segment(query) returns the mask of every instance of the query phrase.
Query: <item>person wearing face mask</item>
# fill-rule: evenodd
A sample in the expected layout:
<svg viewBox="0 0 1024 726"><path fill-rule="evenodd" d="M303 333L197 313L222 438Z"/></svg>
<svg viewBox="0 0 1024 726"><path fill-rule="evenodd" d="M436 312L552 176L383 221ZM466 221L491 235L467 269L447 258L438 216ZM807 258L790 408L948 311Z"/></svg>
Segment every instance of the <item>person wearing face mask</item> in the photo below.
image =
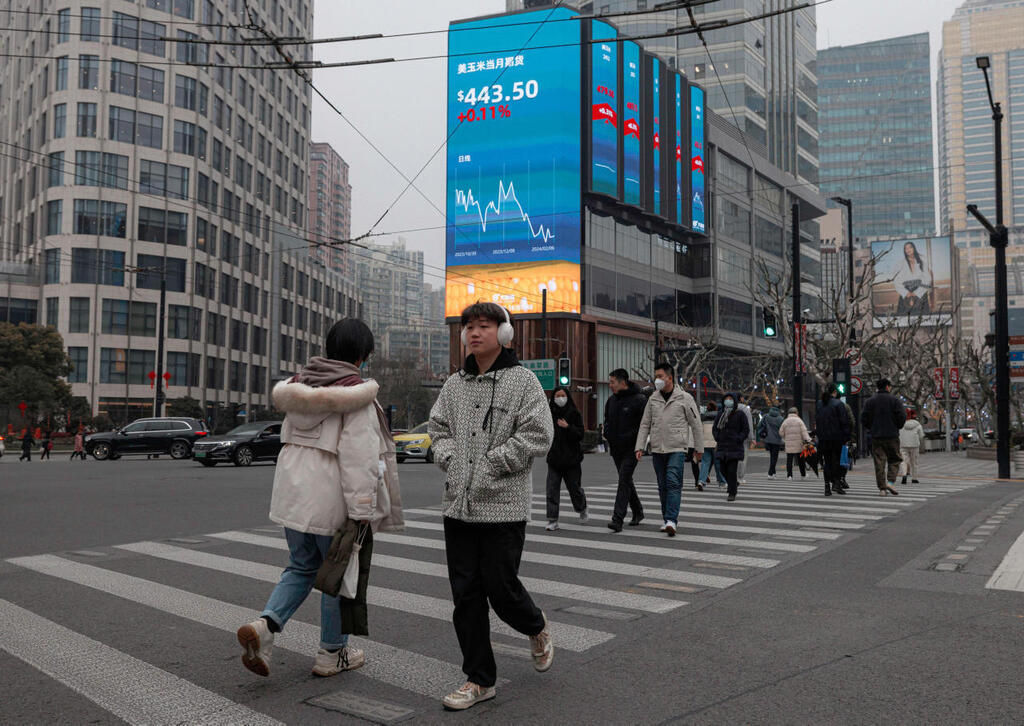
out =
<svg viewBox="0 0 1024 726"><path fill-rule="evenodd" d="M588 518L586 497L581 484L582 441L584 432L583 420L566 387L560 386L553 391L551 410L554 427L554 440L546 458L548 469L546 485L547 499L547 531L557 531L560 505L561 484L563 480L569 493L573 508L578 514L581 523L586 523Z"/></svg>
<svg viewBox="0 0 1024 726"><path fill-rule="evenodd" d="M825 484L824 496L831 496L833 492L840 494L846 494L843 485L843 472L840 462L842 446L849 440L851 431L850 421L843 403L840 399L835 386L828 386L822 394L822 399L816 414L815 427L819 442L818 448L822 458Z"/></svg>
<svg viewBox="0 0 1024 726"><path fill-rule="evenodd" d="M688 449L694 449L693 456L700 462L704 448L703 429L695 399L674 383L674 368L666 363L660 363L655 368L655 386L657 390L648 400L635 443L636 460L640 461L649 437L664 523L660 530L672 537L676 534L683 478L683 467Z"/></svg>
<svg viewBox="0 0 1024 726"><path fill-rule="evenodd" d="M717 443L716 456L721 463L721 468L727 483L727 501L735 501L738 489L738 466L745 456L746 443L750 435L750 425L746 414L737 408L737 395L728 393L722 400L722 409L713 425L713 434Z"/></svg>

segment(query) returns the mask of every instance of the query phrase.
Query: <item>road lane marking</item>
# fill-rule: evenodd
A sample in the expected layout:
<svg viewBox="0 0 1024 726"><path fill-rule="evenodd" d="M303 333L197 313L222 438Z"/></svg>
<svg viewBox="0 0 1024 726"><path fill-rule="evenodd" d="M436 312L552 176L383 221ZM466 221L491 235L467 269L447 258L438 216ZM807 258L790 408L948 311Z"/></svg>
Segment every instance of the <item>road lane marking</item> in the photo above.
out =
<svg viewBox="0 0 1024 726"><path fill-rule="evenodd" d="M280 579L282 567L153 542L139 542L116 546L118 549L276 584ZM451 623L453 607L451 601L404 591L373 586L369 586L367 592L367 602L372 605ZM549 620L552 631L561 647L574 652L582 652L613 639L613 634ZM502 635L521 638L528 637L517 632L492 615L491 630Z"/></svg>
<svg viewBox="0 0 1024 726"><path fill-rule="evenodd" d="M989 589L1009 590L1013 591L1024 592L1024 534L1022 534L1009 549L997 568L985 585Z"/></svg>
<svg viewBox="0 0 1024 726"><path fill-rule="evenodd" d="M665 613L687 604L687 602L580 585L573 583L520 576L521 582L533 593L583 601L590 603L654 613ZM448 580L447 566L443 564L382 554L375 550L372 560L372 567L380 567ZM210 535L225 540L287 551L287 543L281 538L269 537L238 531Z"/></svg>
<svg viewBox="0 0 1024 726"><path fill-rule="evenodd" d="M125 722L138 725L217 724L252 724L256 726L284 726L281 722L194 684L175 675L33 613L6 600L0 600L0 648L86 698ZM77 611L78 616L88 617L87 613Z"/></svg>

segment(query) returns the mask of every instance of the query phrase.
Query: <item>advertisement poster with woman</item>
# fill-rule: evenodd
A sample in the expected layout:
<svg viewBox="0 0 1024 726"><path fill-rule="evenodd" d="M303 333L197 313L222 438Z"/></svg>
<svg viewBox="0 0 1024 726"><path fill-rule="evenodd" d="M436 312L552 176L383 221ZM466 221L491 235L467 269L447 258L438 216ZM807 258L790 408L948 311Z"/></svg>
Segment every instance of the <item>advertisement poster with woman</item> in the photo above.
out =
<svg viewBox="0 0 1024 726"><path fill-rule="evenodd" d="M871 250L875 266L875 275L872 293L875 327L883 326L886 318L896 318L896 325L922 324L927 326L948 325L951 321L953 280L949 237L881 241L872 243Z"/></svg>

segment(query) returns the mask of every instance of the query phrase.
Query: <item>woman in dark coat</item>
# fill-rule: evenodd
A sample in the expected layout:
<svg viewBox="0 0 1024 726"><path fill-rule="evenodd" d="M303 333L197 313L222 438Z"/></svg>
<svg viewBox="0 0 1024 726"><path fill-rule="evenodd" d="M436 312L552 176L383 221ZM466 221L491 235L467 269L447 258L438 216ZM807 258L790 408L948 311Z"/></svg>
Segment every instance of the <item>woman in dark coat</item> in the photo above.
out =
<svg viewBox="0 0 1024 726"><path fill-rule="evenodd" d="M716 457L721 463L722 472L727 481L728 501L735 501L738 489L738 463L744 459L746 442L750 434L750 428L746 413L737 409L737 395L729 393L723 397L722 406L713 426L713 434L716 441Z"/></svg>
<svg viewBox="0 0 1024 726"><path fill-rule="evenodd" d="M582 474L581 463L583 459L582 442L584 431L583 420L566 387L560 386L553 391L550 407L554 425L554 440L547 456L548 472L546 484L548 531L558 530L561 484L564 478L574 509L579 515L580 521L585 523L588 519L586 498L581 483Z"/></svg>
<svg viewBox="0 0 1024 726"><path fill-rule="evenodd" d="M18 461L25 460L31 461L31 453L34 442L34 438L29 428L26 428L25 433L22 439L22 453Z"/></svg>
<svg viewBox="0 0 1024 726"><path fill-rule="evenodd" d="M851 431L850 421L844 404L839 398L836 386L827 386L822 395L821 402L816 413L815 427L819 442L818 447L822 461L825 484L824 496L830 496L834 492L838 494L845 494L843 483L843 471L840 464L842 446L849 440Z"/></svg>

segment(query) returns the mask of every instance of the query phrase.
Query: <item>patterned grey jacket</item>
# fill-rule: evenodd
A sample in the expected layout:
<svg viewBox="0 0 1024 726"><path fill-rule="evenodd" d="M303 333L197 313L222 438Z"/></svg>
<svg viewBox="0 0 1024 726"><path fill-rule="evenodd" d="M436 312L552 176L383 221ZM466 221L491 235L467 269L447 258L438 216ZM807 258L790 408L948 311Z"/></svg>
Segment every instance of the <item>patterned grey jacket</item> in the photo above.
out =
<svg viewBox="0 0 1024 726"><path fill-rule="evenodd" d="M548 453L553 439L553 425L548 403L542 388L534 374L520 365L513 351L505 349L488 372L481 376L473 355L468 357L463 369L448 378L432 410L428 427L436 462L447 475L443 500L443 515L468 522L508 522L529 520L532 492L532 461Z"/></svg>

